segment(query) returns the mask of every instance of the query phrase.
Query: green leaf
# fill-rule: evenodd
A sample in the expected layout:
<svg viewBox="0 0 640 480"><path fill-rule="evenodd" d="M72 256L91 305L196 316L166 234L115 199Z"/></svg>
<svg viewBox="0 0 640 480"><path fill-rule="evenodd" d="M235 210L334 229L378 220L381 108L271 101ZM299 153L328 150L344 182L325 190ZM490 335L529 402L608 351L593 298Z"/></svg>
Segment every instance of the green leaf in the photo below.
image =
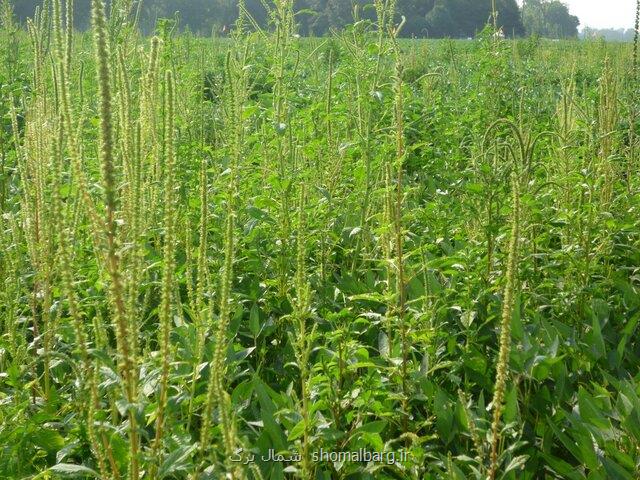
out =
<svg viewBox="0 0 640 480"><path fill-rule="evenodd" d="M521 295L517 294L515 297L515 303L512 316L511 321L512 336L514 340L522 340L524 336L524 330L523 325L520 314L521 310Z"/></svg>
<svg viewBox="0 0 640 480"><path fill-rule="evenodd" d="M585 477L574 466L563 460L548 454L540 453L550 468L563 479L572 480L584 480Z"/></svg>
<svg viewBox="0 0 640 480"><path fill-rule="evenodd" d="M373 450L378 451L384 451L384 443L380 435L381 434L368 432L362 432L362 438L368 445L372 447Z"/></svg>
<svg viewBox="0 0 640 480"><path fill-rule="evenodd" d="M288 441L292 441L295 440L303 435L305 430L305 423L304 419L303 419L294 426L290 431L288 437L287 436Z"/></svg>
<svg viewBox="0 0 640 480"><path fill-rule="evenodd" d="M530 455L521 455L512 459L506 467L503 473L504 476L513 470L523 469Z"/></svg>
<svg viewBox="0 0 640 480"><path fill-rule="evenodd" d="M254 303L251 309L250 313L249 326L250 330L254 337L258 337L260 330L260 311L257 303Z"/></svg>
<svg viewBox="0 0 640 480"><path fill-rule="evenodd" d="M253 206L247 207L247 213L253 218L258 220L267 222L271 223L275 223L274 219L264 210Z"/></svg>
<svg viewBox="0 0 640 480"><path fill-rule="evenodd" d="M57 431L49 429L41 429L36 431L33 435L33 442L38 446L49 453L54 453L64 447L65 443L64 439Z"/></svg>
<svg viewBox="0 0 640 480"><path fill-rule="evenodd" d="M465 187L468 192L470 193L479 194L483 193L485 189L483 185L478 183L467 183Z"/></svg>
<svg viewBox="0 0 640 480"><path fill-rule="evenodd" d="M607 477L611 479L622 480L632 480L636 477L627 471L617 463L606 457L602 459L605 470L607 473Z"/></svg>
<svg viewBox="0 0 640 480"><path fill-rule="evenodd" d="M518 409L517 394L517 390L515 387L511 387L508 392L505 400L504 419L505 423L509 423L513 422L517 420Z"/></svg>
<svg viewBox="0 0 640 480"><path fill-rule="evenodd" d="M575 442L571 439L557 427L551 418L547 418L547 421L550 427L553 431L556 436L561 442L568 451L579 461L584 463L584 459L582 458L582 454Z"/></svg>
<svg viewBox="0 0 640 480"><path fill-rule="evenodd" d="M175 450L168 455L163 462L158 472L158 477L163 478L179 470L184 470L189 467L189 463L186 460L198 446L195 444L183 446Z"/></svg>
<svg viewBox="0 0 640 480"><path fill-rule="evenodd" d="M442 389L438 389L434 401L434 412L436 416L436 426L441 437L448 445L455 433L453 429L454 417L454 409L452 408L451 401L447 395Z"/></svg>
<svg viewBox="0 0 640 480"><path fill-rule="evenodd" d="M254 390L257 394L261 409L261 417L264 423L265 429L271 440L273 447L278 450L285 450L286 448L285 440L286 438L280 426L274 419L276 407L269 395L267 388L268 388L260 378L256 376L254 378Z"/></svg>
<svg viewBox="0 0 640 480"><path fill-rule="evenodd" d="M578 394L578 403L580 411L580 416L587 422L588 422L602 430L607 430L611 428L611 424L610 423L599 410L593 402L591 398L584 388L580 388Z"/></svg>
<svg viewBox="0 0 640 480"><path fill-rule="evenodd" d="M421 375L426 377L428 373L429 369L429 357L428 352L425 352L422 358L419 371Z"/></svg>
<svg viewBox="0 0 640 480"><path fill-rule="evenodd" d="M86 476L88 475L96 478L100 478L99 474L93 470L87 467L80 465L74 464L60 463L48 469L48 471L59 474L65 476Z"/></svg>
<svg viewBox="0 0 640 480"><path fill-rule="evenodd" d="M601 329L600 321L595 314L592 317L592 331L587 335L587 339L591 345L591 350L593 360L597 360L604 357L606 353L606 349Z"/></svg>
<svg viewBox="0 0 640 480"><path fill-rule="evenodd" d="M349 301L354 301L359 300L375 302L382 304L386 304L387 300L384 295L376 292L372 292L370 293L366 293L353 295L349 297Z"/></svg>
<svg viewBox="0 0 640 480"><path fill-rule="evenodd" d="M241 361L248 357L256 348L257 347L253 346L245 349L243 349L233 353L232 357L233 361Z"/></svg>
<svg viewBox="0 0 640 480"><path fill-rule="evenodd" d="M253 392L253 387L254 387L253 383L249 381L245 381L237 385L234 389L232 393L231 399L233 404L238 404L241 402L248 400L251 396Z"/></svg>
<svg viewBox="0 0 640 480"><path fill-rule="evenodd" d="M387 425L387 421L382 420L375 421L369 422L363 425L356 429L356 433L357 432L381 433Z"/></svg>
<svg viewBox="0 0 640 480"><path fill-rule="evenodd" d="M385 358L389 358L390 352L389 340L385 332L381 331L380 330L378 337L378 348L381 356Z"/></svg>
<svg viewBox="0 0 640 480"><path fill-rule="evenodd" d="M119 468L125 469L129 461L129 446L126 440L122 436L119 432L115 431L111 433L109 442L111 446L115 460Z"/></svg>

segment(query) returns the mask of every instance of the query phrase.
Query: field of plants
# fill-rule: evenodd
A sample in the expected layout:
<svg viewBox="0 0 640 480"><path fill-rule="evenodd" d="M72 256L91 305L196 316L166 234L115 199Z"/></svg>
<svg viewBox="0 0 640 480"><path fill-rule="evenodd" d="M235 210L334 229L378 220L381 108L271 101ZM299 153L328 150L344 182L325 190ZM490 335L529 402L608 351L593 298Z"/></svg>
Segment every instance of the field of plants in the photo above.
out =
<svg viewBox="0 0 640 480"><path fill-rule="evenodd" d="M73 32L70 1L46 0L26 25L17 25L7 1L1 1L0 68L0 479L367 479L506 479L632 480L640 478L640 95L636 44L501 38L491 23L473 40L404 40L393 0L372 0L377 21L361 20L356 10L353 26L324 38L300 38L291 0L277 0L271 10L271 28L261 30L243 10L229 38L203 38L180 32L174 19L159 19L154 37L139 34L130 0L92 1L92 30Z"/></svg>

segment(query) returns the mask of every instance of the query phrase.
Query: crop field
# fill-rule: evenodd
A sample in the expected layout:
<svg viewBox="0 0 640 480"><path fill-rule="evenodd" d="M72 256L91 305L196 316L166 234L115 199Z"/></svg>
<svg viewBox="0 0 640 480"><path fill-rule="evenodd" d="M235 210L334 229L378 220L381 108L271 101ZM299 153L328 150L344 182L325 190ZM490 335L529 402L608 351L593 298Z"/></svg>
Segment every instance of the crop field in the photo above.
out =
<svg viewBox="0 0 640 480"><path fill-rule="evenodd" d="M414 40L399 38L402 23L391 0L372 0L376 20L355 18L353 25L322 38L300 38L291 0L275 1L269 28L260 28L244 13L226 37L200 37L179 30L175 19L158 19L154 36L138 33L128 0L107 9L102 0L92 0L91 30L79 33L70 26L72 2L46 0L26 25L18 24L7 1L1 2L0 66L0 479L273 479L632 480L640 478L640 90L637 44L502 38L491 23L473 40Z"/></svg>

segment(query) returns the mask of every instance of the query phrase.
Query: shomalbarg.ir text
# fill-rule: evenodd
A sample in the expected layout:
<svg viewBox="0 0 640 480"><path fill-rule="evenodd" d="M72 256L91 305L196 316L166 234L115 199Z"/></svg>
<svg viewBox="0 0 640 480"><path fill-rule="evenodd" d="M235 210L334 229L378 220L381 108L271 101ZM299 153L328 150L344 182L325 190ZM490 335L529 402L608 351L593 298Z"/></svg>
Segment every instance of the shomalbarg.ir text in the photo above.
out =
<svg viewBox="0 0 640 480"><path fill-rule="evenodd" d="M312 462L317 463L321 462L360 463L378 462L390 465L406 462L408 456L408 452L402 449L397 451L374 451L362 448L354 451L332 451L321 448L312 452L310 458ZM231 458L232 462L245 464L252 463L259 459L263 462L292 463L300 462L302 458L300 454L296 453L285 455L276 452L275 449L269 449L267 454L257 455L239 449Z"/></svg>

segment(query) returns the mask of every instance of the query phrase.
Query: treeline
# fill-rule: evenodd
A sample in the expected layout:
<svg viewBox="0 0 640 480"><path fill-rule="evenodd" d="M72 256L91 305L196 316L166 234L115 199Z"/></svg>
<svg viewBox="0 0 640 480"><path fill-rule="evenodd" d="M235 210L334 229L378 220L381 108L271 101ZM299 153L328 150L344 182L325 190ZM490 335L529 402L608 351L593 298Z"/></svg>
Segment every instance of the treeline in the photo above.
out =
<svg viewBox="0 0 640 480"><path fill-rule="evenodd" d="M398 15L404 15L407 21L402 34L409 37L427 37L432 38L451 37L456 38L473 36L483 28L491 18L492 0L397 0ZM178 18L182 29L188 29L196 33L207 35L227 33L238 15L237 0L134 0L134 9L140 5L139 25L144 32L152 32L158 18ZM556 0L526 0L521 10L515 0L496 0L499 25L507 36L534 34L556 38L577 36L578 17L571 16L563 3ZM323 36L333 29L339 29L353 22L356 9L360 18L374 18L373 0L296 0L297 19L300 35ZM264 4L273 0L246 0L247 9L260 26L267 26L270 21ZM75 0L75 24L78 29L86 29L89 23L90 0ZM11 0L14 4L15 12L21 21L32 16L36 6L41 4L43 0Z"/></svg>
<svg viewBox="0 0 640 480"><path fill-rule="evenodd" d="M537 35L545 37L554 38L573 37L577 35L577 29L580 23L578 17L570 15L565 5L558 1L530 0L524 0L522 15L523 22L527 27L527 32L532 35Z"/></svg>

